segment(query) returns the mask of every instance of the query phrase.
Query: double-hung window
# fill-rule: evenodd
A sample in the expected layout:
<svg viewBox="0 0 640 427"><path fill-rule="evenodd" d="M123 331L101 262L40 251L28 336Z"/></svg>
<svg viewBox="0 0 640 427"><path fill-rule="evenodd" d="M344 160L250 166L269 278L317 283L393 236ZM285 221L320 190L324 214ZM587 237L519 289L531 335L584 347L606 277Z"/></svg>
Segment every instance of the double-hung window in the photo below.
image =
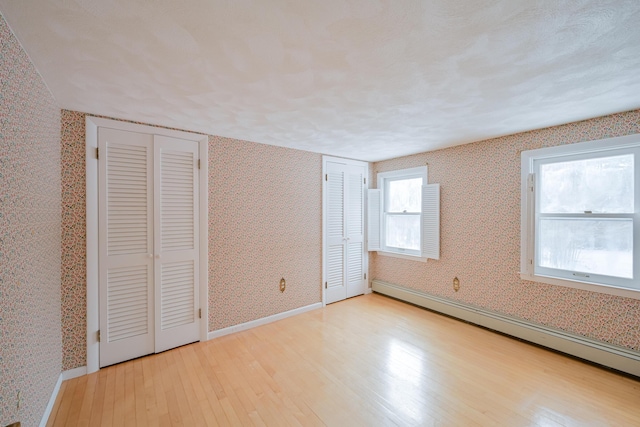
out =
<svg viewBox="0 0 640 427"><path fill-rule="evenodd" d="M631 136L522 152L522 202L522 276L526 279L640 298L640 135Z"/></svg>
<svg viewBox="0 0 640 427"><path fill-rule="evenodd" d="M375 250L382 254L388 254L413 259L439 258L439 184L427 185L427 166L381 173L377 174L377 183L378 189L369 190L368 210L369 250Z"/></svg>

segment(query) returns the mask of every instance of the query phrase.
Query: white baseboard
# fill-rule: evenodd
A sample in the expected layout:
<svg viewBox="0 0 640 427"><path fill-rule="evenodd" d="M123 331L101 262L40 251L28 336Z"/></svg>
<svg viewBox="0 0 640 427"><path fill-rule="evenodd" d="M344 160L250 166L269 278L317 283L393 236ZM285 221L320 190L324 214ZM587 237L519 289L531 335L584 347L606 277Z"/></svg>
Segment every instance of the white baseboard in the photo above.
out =
<svg viewBox="0 0 640 427"><path fill-rule="evenodd" d="M46 427L46 425L50 416L62 383L63 381L81 376L86 375L87 371L86 366L82 366L71 370L63 371L59 376L48 403L40 423L40 427Z"/></svg>
<svg viewBox="0 0 640 427"><path fill-rule="evenodd" d="M63 374L61 373L58 378L51 395L40 422L39 427L46 427L49 418L57 397L61 384L63 380Z"/></svg>
<svg viewBox="0 0 640 427"><path fill-rule="evenodd" d="M374 292L389 296L478 325L583 359L608 367L640 377L640 352L594 340L560 330L536 324L475 307L462 303L438 297L378 280L373 280L372 288Z"/></svg>
<svg viewBox="0 0 640 427"><path fill-rule="evenodd" d="M246 330L293 316L317 309L322 308L322 302L317 303L295 309L258 319L233 326L209 332L208 335L208 340L226 335Z"/></svg>
<svg viewBox="0 0 640 427"><path fill-rule="evenodd" d="M64 371L61 373L63 381L66 380L82 376L87 374L87 367L85 366L80 366L82 367L75 368L70 370Z"/></svg>

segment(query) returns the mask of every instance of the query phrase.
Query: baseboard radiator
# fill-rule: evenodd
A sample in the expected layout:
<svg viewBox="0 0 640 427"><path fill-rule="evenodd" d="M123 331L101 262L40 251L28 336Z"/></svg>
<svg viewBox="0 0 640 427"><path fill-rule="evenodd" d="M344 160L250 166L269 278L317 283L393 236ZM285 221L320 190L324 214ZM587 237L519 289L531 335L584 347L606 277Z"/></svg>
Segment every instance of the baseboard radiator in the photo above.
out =
<svg viewBox="0 0 640 427"><path fill-rule="evenodd" d="M402 287L394 284L378 280L373 280L372 285L373 292L382 294L484 327L586 360L636 376L640 378L640 352L594 340L581 336L503 315L476 307Z"/></svg>

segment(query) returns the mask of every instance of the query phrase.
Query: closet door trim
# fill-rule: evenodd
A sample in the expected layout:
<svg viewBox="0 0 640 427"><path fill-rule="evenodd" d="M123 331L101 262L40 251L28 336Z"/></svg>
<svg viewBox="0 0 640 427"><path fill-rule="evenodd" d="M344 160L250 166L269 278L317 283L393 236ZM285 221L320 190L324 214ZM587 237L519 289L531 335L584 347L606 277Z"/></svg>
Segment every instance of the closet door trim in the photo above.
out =
<svg viewBox="0 0 640 427"><path fill-rule="evenodd" d="M102 127L134 132L178 138L197 142L200 162L199 177L199 228L200 232L199 247L199 297L202 314L200 320L200 341L206 341L208 333L208 193L208 136L205 135L95 117L86 116L86 149L85 153L86 165L86 196L87 272L87 305L86 310L87 332L87 340L86 344L87 352L87 373L99 371L99 343L98 339L99 321L99 290L98 283L99 279L98 262L99 257L98 246L98 162L96 155L98 144L98 128Z"/></svg>

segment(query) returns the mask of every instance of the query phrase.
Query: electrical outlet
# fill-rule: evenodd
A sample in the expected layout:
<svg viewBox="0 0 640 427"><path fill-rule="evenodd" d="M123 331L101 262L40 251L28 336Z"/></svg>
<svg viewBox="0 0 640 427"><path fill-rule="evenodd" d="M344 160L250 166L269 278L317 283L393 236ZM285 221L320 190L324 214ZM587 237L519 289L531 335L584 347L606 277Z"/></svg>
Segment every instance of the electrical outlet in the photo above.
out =
<svg viewBox="0 0 640 427"><path fill-rule="evenodd" d="M455 292L458 292L460 288L460 282L458 278L456 277L454 277L453 282L453 288Z"/></svg>
<svg viewBox="0 0 640 427"><path fill-rule="evenodd" d="M286 288L286 282L284 278L281 278L279 286L280 292L284 292Z"/></svg>

